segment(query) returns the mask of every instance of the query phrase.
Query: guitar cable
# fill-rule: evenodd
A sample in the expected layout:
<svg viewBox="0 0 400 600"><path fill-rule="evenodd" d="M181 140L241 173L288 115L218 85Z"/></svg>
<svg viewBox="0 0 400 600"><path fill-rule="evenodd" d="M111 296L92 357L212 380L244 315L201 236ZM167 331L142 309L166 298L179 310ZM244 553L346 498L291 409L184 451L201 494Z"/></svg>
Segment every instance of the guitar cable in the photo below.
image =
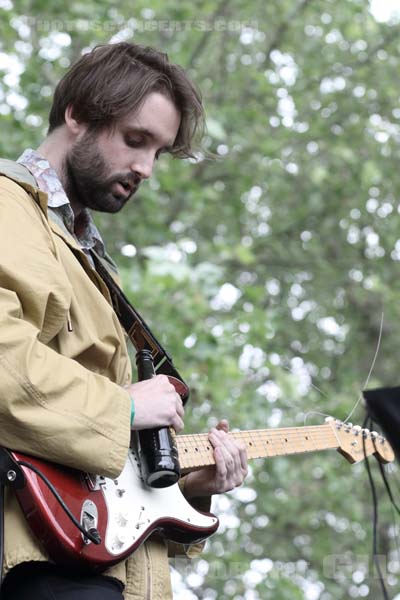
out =
<svg viewBox="0 0 400 600"><path fill-rule="evenodd" d="M400 507L396 502L383 465L379 460L378 462L379 470L389 498L392 506L395 512L400 516ZM368 424L368 428L371 429L375 424L374 420L370 416L364 421ZM374 447L376 447L376 442L377 441L373 440Z"/></svg>
<svg viewBox="0 0 400 600"><path fill-rule="evenodd" d="M56 489L46 476L36 467L30 463L25 461L16 461L18 465L23 466L31 470L38 475L47 486L71 521L78 528L82 535L96 545L100 544L102 540L100 535L97 529L93 527L88 530L83 527L72 513Z"/></svg>
<svg viewBox="0 0 400 600"><path fill-rule="evenodd" d="M378 498L374 481L372 475L368 457L366 452L365 439L363 436L363 448L365 463L372 495L373 505L373 528L372 551L373 562L374 562L382 592L384 600L390 600L387 591L382 572L380 566L377 553L377 540L378 518ZM362 427L365 428L370 422L370 418L367 414Z"/></svg>
<svg viewBox="0 0 400 600"><path fill-rule="evenodd" d="M378 465L380 470L381 476L391 503L396 512L400 515L400 507L396 502L394 499L393 493L388 480L383 466L381 462L379 461L378 460ZM371 418L369 422L371 425L371 427L374 426L374 422ZM375 439L373 442L375 447L376 441L375 443Z"/></svg>

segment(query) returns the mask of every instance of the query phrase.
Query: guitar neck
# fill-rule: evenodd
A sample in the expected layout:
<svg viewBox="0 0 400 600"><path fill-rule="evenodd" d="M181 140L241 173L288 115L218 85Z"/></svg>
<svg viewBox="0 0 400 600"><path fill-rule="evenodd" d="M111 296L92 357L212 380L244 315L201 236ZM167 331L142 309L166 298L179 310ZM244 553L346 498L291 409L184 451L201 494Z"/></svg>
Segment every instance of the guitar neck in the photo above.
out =
<svg viewBox="0 0 400 600"><path fill-rule="evenodd" d="M337 437L329 424L314 426L255 430L232 432L227 435L246 445L248 459L262 458L295 454L332 449L337 449L340 445ZM176 439L181 469L183 473L195 470L215 463L212 447L206 434L194 434L192 435L178 435Z"/></svg>

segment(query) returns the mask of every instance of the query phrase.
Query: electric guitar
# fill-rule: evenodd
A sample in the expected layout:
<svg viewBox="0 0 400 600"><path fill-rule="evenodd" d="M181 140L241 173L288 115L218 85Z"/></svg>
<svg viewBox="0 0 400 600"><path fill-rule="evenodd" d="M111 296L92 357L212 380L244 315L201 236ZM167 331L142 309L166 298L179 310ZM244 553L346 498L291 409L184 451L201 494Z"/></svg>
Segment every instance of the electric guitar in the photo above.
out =
<svg viewBox="0 0 400 600"><path fill-rule="evenodd" d="M158 489L146 486L141 477L137 450L133 443L124 468L116 479L85 473L11 451L11 457L20 464L26 484L15 492L31 529L54 562L101 571L120 561L132 553L155 531L168 540L188 544L203 540L218 530L217 516L195 510L183 496L178 483L166 488ZM323 425L233 432L228 435L246 444L249 459L278 456L331 449L336 449L352 464L373 453L382 464L394 460L394 453L388 442L379 434L329 417ZM213 450L206 434L193 435L177 435L176 440L182 474L214 464ZM80 532L39 475L38 471L51 482L85 533ZM88 536L92 530L98 540L91 541Z"/></svg>

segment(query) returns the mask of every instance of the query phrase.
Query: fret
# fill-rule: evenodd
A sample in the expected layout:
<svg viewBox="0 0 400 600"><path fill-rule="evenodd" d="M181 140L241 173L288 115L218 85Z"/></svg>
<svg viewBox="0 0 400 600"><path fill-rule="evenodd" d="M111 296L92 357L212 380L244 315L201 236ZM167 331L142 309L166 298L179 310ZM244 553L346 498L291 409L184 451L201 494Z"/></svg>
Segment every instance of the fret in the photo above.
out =
<svg viewBox="0 0 400 600"><path fill-rule="evenodd" d="M329 424L315 426L298 427L230 432L229 434L232 438L245 444L249 459L288 455L329 449L338 448L338 440ZM212 446L206 434L177 435L176 440L182 472L215 464Z"/></svg>

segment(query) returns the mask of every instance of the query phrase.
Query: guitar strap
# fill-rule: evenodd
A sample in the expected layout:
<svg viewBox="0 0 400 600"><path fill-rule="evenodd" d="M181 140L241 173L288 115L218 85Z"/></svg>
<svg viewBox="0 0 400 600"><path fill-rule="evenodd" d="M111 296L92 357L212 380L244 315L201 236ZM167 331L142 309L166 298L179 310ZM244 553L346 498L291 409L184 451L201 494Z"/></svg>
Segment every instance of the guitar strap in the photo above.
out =
<svg viewBox="0 0 400 600"><path fill-rule="evenodd" d="M174 366L171 358L155 337L143 319L129 301L108 270L99 254L92 249L90 253L95 265L96 270L109 290L114 310L121 324L125 330L129 338L137 351L150 349L156 374L163 374L172 377L181 382L181 386L176 386L177 391L180 395L184 405L189 398L189 389Z"/></svg>

